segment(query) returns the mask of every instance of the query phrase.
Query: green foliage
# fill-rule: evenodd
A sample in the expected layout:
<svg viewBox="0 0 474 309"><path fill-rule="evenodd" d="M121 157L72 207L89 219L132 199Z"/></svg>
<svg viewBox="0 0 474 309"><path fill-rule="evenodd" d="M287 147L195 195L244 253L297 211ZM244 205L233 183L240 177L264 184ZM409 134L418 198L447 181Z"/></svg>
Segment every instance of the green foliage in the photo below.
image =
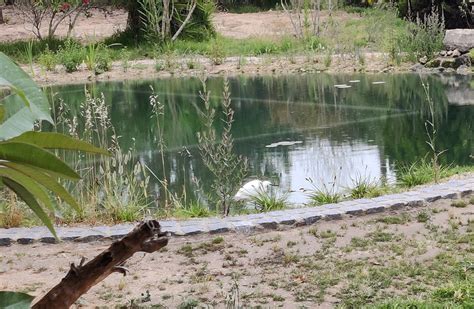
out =
<svg viewBox="0 0 474 309"><path fill-rule="evenodd" d="M55 54L48 47L44 52L40 54L38 58L38 62L45 70L49 71L53 71L55 68L57 64L57 58Z"/></svg>
<svg viewBox="0 0 474 309"><path fill-rule="evenodd" d="M192 201L192 202L184 204L185 205L179 205L175 210L173 216L185 218L199 218L208 217L214 214L212 211L210 211L208 207L197 201Z"/></svg>
<svg viewBox="0 0 474 309"><path fill-rule="evenodd" d="M58 181L59 177L75 180L80 178L78 174L47 149L77 150L100 154L106 154L106 152L87 143L56 133L28 132L37 120L46 119L52 122L49 115L48 102L43 93L25 73L15 65L4 55L0 53L0 82L14 91L26 107L19 109L2 124L3 141L0 142L0 182L22 199L35 214L48 228L52 234L56 236L54 228L44 208L53 212L54 208L47 191L50 191L74 208L79 209L77 203ZM6 107L14 103L6 101Z"/></svg>
<svg viewBox="0 0 474 309"><path fill-rule="evenodd" d="M350 194L351 198L356 199L364 198L369 197L375 197L380 196L383 192L381 187L374 181L366 177L360 175L353 180L352 187L350 190Z"/></svg>
<svg viewBox="0 0 474 309"><path fill-rule="evenodd" d="M404 22L397 18L395 10L389 8L390 19L394 21L396 26L387 27L387 30L383 37L381 46L385 51L389 53L391 59L395 64L399 65L401 61L401 54L407 51L409 60L416 61L421 57L425 56L430 60L434 53L442 49L443 45L444 32L445 28L444 19L439 15L437 10L435 9L423 18L415 18L411 21Z"/></svg>
<svg viewBox="0 0 474 309"><path fill-rule="evenodd" d="M86 46L85 62L88 69L96 74L100 74L110 70L111 60L108 49L102 44L95 44L93 43Z"/></svg>
<svg viewBox="0 0 474 309"><path fill-rule="evenodd" d="M32 40L5 42L0 42L0 52L2 52L16 61L27 63L28 61L25 51L28 47L28 44L32 43L32 50L33 58L36 59L42 54L48 51L54 52L58 51L61 46L63 46L66 40L62 39L52 38L53 39L36 40L30 41Z"/></svg>
<svg viewBox="0 0 474 309"><path fill-rule="evenodd" d="M341 201L342 199L342 195L340 195L340 194L323 189L316 189L310 194L310 198L316 206L317 205L322 205L326 204L337 203Z"/></svg>
<svg viewBox="0 0 474 309"><path fill-rule="evenodd" d="M25 72L18 67L6 56L0 52L0 86L9 88L16 96L4 98L0 103L1 110L5 116L0 119L0 141L17 136L27 131L32 130L36 121L44 121L52 122L49 110L49 103L45 95L37 86Z"/></svg>
<svg viewBox="0 0 474 309"><path fill-rule="evenodd" d="M0 291L0 308L11 309L26 309L30 308L31 304L35 297L24 293L14 292Z"/></svg>
<svg viewBox="0 0 474 309"><path fill-rule="evenodd" d="M83 47L79 44L72 40L67 40L63 46L59 50L57 54L59 61L65 68L68 73L77 71L79 66L84 60L86 58Z"/></svg>
<svg viewBox="0 0 474 309"><path fill-rule="evenodd" d="M195 8L186 1L174 1L167 8L165 2L153 0L135 0L133 1L118 1L128 10L129 14L128 24L123 37L129 43L135 44L140 42L140 38L145 37L151 40L163 42L173 40L178 36L184 38L190 38L198 40L206 39L214 35L211 16L214 11L214 2L210 0L197 0ZM185 21L189 12L193 13L185 24Z"/></svg>
<svg viewBox="0 0 474 309"><path fill-rule="evenodd" d="M460 208L464 208L467 207L468 204L465 201L461 200L455 200L457 201L453 201L451 204L452 207Z"/></svg>
<svg viewBox="0 0 474 309"><path fill-rule="evenodd" d="M401 185L407 187L411 187L431 182L435 180L435 173L432 166L431 162L425 159L423 159L408 166L405 166L400 169L399 180ZM439 166L439 174L441 178L445 177L449 174L449 169L443 166Z"/></svg>
<svg viewBox="0 0 474 309"><path fill-rule="evenodd" d="M309 197L312 202L312 204L317 205L322 205L326 204L337 203L341 201L343 197L337 190L336 185L337 176L334 177L332 184L328 187L325 183L321 186L316 186L311 178L305 179L311 184L312 188L309 192Z"/></svg>
<svg viewBox="0 0 474 309"><path fill-rule="evenodd" d="M215 121L215 111L210 104L210 94L206 89L205 81L203 81L203 90L201 97L205 105L205 109L202 113L203 122L205 127L204 131L198 133L199 149L204 163L214 177L212 188L214 193L210 197L215 200L217 205L226 217L229 213L233 194L240 184L246 173L247 162L244 157L236 155L234 151L234 141L231 130L234 119L234 112L231 107L231 101L228 80L225 80L222 104L222 117L220 120L224 123L224 127L220 139L218 139L213 125Z"/></svg>
<svg viewBox="0 0 474 309"><path fill-rule="evenodd" d="M279 196L273 192L259 192L259 194L252 196L251 201L255 206L258 212L267 212L276 210L280 210L286 208L287 204L287 196L283 195L284 196Z"/></svg>

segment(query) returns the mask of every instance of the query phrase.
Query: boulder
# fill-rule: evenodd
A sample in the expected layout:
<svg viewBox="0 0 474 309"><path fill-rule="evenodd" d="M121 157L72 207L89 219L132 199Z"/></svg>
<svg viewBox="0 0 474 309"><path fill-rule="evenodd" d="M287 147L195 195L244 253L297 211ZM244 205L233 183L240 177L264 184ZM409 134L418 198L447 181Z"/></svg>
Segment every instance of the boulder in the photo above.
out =
<svg viewBox="0 0 474 309"><path fill-rule="evenodd" d="M470 49L474 48L474 29L453 29L446 31L445 37L443 42L447 50L453 50L457 49L462 53L467 53Z"/></svg>

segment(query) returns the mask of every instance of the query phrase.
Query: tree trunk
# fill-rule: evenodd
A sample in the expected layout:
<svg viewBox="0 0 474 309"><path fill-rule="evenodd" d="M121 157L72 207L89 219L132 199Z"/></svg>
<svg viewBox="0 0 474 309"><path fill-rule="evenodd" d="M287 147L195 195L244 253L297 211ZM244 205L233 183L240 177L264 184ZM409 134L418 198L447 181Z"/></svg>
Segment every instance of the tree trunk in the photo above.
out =
<svg viewBox="0 0 474 309"><path fill-rule="evenodd" d="M142 29L142 23L140 14L139 10L140 8L140 4L135 0L131 0L133 1L128 1L127 8L128 13L127 26L127 30L134 34L137 38L138 37Z"/></svg>
<svg viewBox="0 0 474 309"><path fill-rule="evenodd" d="M78 266L71 264L70 270L60 283L51 290L42 298L34 304L32 308L53 308L57 309L68 308L75 303L78 298L85 293L92 287L114 272L118 272L125 275L128 270L122 266L135 252L141 252L152 253L167 245L168 239L161 233L159 223L153 219L149 221L143 222L121 240L113 243L110 247L92 260L83 266L84 258Z"/></svg>

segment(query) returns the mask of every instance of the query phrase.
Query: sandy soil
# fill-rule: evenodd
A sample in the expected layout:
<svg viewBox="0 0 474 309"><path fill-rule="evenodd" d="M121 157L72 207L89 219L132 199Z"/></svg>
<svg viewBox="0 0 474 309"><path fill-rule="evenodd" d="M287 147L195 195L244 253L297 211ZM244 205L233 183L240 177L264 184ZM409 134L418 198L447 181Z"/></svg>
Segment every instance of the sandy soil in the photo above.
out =
<svg viewBox="0 0 474 309"><path fill-rule="evenodd" d="M238 14L228 13L217 13L214 17L214 24L217 32L224 36L241 39L252 37L260 37L258 36L270 37L285 36L294 34L294 30L289 17L284 11L269 11L266 12ZM332 14L333 21L361 18L357 15L339 11ZM325 11L320 14L321 23L323 23L327 20L329 16L327 11Z"/></svg>
<svg viewBox="0 0 474 309"><path fill-rule="evenodd" d="M75 73L66 73L63 68L59 66L53 71L46 71L38 66L34 68L34 79L42 85L80 83L91 81L97 81L136 79L165 78L173 76L214 75L226 74L231 75L244 74L248 75L301 73L326 71L331 72L364 72L373 73L398 71L405 72L409 70L409 65L403 65L395 68L389 65L388 56L378 53L368 53L364 56L364 65L352 55L333 55L330 67L326 67L328 55L309 54L305 56L276 56L248 57L242 62L240 58L233 57L224 59L223 64L215 65L208 59L201 57L171 59L172 65L164 66L164 70L156 71L156 60L144 60L124 62L115 62L109 72L96 76L84 68ZM242 39L257 36L263 36L268 37L293 34L293 29L289 18L282 11L269 11L265 12L242 14L218 13L214 14L214 22L217 32L225 36ZM94 40L109 36L125 26L127 17L126 12L119 10L112 11L105 16L102 11L94 10L90 18L82 17L78 20L74 32L74 36L84 41ZM0 26L0 41L7 41L30 38L32 34L18 16L19 13L9 7L4 13L8 23ZM356 15L336 11L332 17L336 20L345 20L349 18L360 18ZM66 32L66 27L61 27L57 33L63 36ZM322 21L328 18L327 13L323 12L321 16ZM30 67L24 66L25 70L30 73ZM194 63L193 68L189 69L189 63ZM157 61L171 62L163 59Z"/></svg>
<svg viewBox="0 0 474 309"><path fill-rule="evenodd" d="M263 36L267 37L278 36L285 36L293 33L293 28L288 15L281 11L270 11L266 12L240 14L224 13L218 12L213 15L213 22L217 32L224 36L241 39L250 37ZM73 36L81 40L86 41L107 37L124 28L126 26L127 14L124 10L109 9L106 13L101 10L91 10L91 17L86 17L81 15L77 21L73 34ZM4 11L4 17L6 20L6 24L0 25L0 41L10 41L30 38L34 37L30 29L19 11L8 6ZM359 18L358 15L341 12L335 12L332 17L335 21L351 18ZM61 36L65 36L67 32L67 25L63 24L58 28L57 35ZM321 22L323 22L328 18L328 12L321 12ZM41 27L42 33L47 33L47 26L46 24Z"/></svg>
<svg viewBox="0 0 474 309"><path fill-rule="evenodd" d="M450 264L472 258L472 246L474 205L468 205L464 208L454 208L449 200L434 202L426 207L396 212L352 218L342 221L324 221L311 226L276 231L256 233L250 235L230 233L219 236L206 235L184 238L172 238L165 250L149 255L137 254L126 264L132 275L125 277L114 274L95 287L78 301L78 307L130 305L132 301L136 305L157 308L176 308L179 304L197 302L221 309L233 294L246 307L253 306L293 308L330 308L340 304L349 304L369 293L371 297L360 300L367 303L381 301L397 295L410 295L414 297L423 297L430 294L432 290L447 283L453 272ZM19 245L0 248L0 290L26 291L35 295L40 295L56 284L68 269L71 262L79 262L82 256L90 259L109 245L110 241L91 243L78 243Z"/></svg>
<svg viewBox="0 0 474 309"><path fill-rule="evenodd" d="M116 32L124 29L127 18L127 13L122 10L111 10L106 13L99 10L91 10L91 17L86 17L82 14L78 19L73 34L73 36L83 41L88 41L95 40L110 36ZM26 23L19 11L8 6L3 12L6 23L0 26L0 41L9 41L22 40L30 38L34 38L31 27ZM59 36L65 36L67 33L67 23L62 23L58 28L56 34ZM43 35L47 35L47 24L42 24L41 31Z"/></svg>
<svg viewBox="0 0 474 309"><path fill-rule="evenodd" d="M142 60L130 61L126 63L118 61L113 63L109 71L96 76L83 65L77 72L66 73L63 67L59 66L53 71L46 71L36 64L33 69L35 73L31 74L30 66L23 65L23 69L32 76L35 81L44 86L49 85L86 83L96 81L133 80L177 77L225 75L229 76L238 75L265 75L300 74L326 72L331 73L353 73L358 72L373 73L406 72L410 70L411 65L406 63L396 66L391 65L387 55L380 53L368 53L364 56L367 62L363 67L353 55L332 55L331 67L326 67L325 60L326 55L314 54L303 56L284 56L238 57L229 57L224 59L222 64L216 65L209 59L201 56L189 57L177 57L173 59ZM162 69L157 71L157 62ZM192 62L192 68L189 67Z"/></svg>

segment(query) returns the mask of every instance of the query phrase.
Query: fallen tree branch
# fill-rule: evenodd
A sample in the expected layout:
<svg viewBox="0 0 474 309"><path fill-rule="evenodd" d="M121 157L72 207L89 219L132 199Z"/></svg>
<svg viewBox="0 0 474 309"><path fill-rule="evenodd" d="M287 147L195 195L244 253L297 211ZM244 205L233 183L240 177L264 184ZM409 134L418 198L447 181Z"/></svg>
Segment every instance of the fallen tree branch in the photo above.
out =
<svg viewBox="0 0 474 309"><path fill-rule="evenodd" d="M85 258L81 260L78 266L71 264L69 271L62 281L51 290L47 294L34 304L32 308L57 308L55 309L68 308L74 304L77 299L88 291L92 287L103 280L112 273L117 272L126 275L128 270L124 267L124 263L136 252L141 252L152 253L162 248L167 245L168 239L160 230L160 226L158 222L154 220L150 220L140 224L132 231L119 241L114 242L111 246L84 266Z"/></svg>

